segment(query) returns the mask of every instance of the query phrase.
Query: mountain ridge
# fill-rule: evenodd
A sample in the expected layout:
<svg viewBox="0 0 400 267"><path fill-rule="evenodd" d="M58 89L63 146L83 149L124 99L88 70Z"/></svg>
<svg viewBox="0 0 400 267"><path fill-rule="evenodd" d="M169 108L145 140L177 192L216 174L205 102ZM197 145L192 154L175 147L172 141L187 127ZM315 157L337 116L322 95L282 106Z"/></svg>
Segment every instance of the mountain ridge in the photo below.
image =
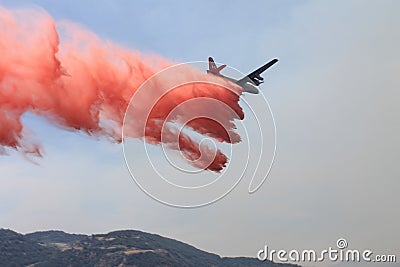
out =
<svg viewBox="0 0 400 267"><path fill-rule="evenodd" d="M38 267L61 266L95 266L99 267L112 266L124 267L129 266L171 266L200 267L204 266L223 267L227 266L238 267L280 267L297 266L289 264L280 264L248 257L222 257L216 254L204 251L180 241L158 235L135 230L118 230L103 234L86 235L82 234L70 234L60 230L39 231L26 234L21 234L8 229L0 229L0 266L21 266Z"/></svg>

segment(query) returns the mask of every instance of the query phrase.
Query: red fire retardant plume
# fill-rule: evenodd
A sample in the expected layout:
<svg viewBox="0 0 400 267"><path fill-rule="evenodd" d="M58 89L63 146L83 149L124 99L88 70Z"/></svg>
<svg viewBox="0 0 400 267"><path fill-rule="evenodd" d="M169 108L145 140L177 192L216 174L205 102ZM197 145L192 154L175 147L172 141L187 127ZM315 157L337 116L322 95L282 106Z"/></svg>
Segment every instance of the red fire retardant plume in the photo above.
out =
<svg viewBox="0 0 400 267"><path fill-rule="evenodd" d="M94 34L74 24L65 22L56 25L54 21L44 10L8 10L0 7L0 153L6 153L6 148L11 148L22 152L41 156L41 146L30 140L29 135L21 120L21 116L27 112L42 116L55 125L67 130L84 132L92 136L102 136L115 142L122 142L121 129L125 113L131 98L141 85L154 74L173 64L160 57L144 57L138 52L122 48L109 42L103 42ZM206 84L195 84L182 88L178 88L164 95L157 103L147 119L144 132L129 126L128 137L143 138L148 142L158 144L163 141L161 137L162 126L171 111L178 105L190 99L201 97L210 97L223 102L237 114L215 110L223 125L218 124L214 121L202 118L193 120L187 126L199 133L213 138L218 141L234 143L241 140L235 131L234 118L243 119L243 112L238 104L240 89L236 88L237 94L225 88ZM182 150L187 159L196 160L201 156L198 142L181 132L177 138L168 137L164 138L170 148ZM207 166L197 165L213 171L221 171L227 162L227 157L218 150L205 149L206 153L215 154L214 160ZM154 99L144 97L141 105L154 105ZM198 72L202 79L220 79ZM200 105L188 112L209 108ZM172 82L159 80L156 86ZM165 133L174 134L173 129L166 129ZM194 71L187 68L188 75L193 75ZM137 114L138 118L144 114Z"/></svg>

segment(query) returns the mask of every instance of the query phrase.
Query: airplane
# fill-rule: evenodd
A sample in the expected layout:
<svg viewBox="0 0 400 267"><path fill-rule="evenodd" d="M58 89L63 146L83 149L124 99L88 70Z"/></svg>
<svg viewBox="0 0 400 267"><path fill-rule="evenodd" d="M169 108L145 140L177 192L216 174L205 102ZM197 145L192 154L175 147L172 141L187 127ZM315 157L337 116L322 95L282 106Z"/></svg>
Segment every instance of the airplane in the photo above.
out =
<svg viewBox="0 0 400 267"><path fill-rule="evenodd" d="M223 75L219 72L227 66L225 64L218 67L211 56L208 59L209 64L209 68L207 71L207 73L218 76L235 83L243 88L243 92L254 94L259 94L258 86L265 81L260 75L262 73L273 65L278 62L278 59L274 59L269 62L251 73L239 80L238 80Z"/></svg>

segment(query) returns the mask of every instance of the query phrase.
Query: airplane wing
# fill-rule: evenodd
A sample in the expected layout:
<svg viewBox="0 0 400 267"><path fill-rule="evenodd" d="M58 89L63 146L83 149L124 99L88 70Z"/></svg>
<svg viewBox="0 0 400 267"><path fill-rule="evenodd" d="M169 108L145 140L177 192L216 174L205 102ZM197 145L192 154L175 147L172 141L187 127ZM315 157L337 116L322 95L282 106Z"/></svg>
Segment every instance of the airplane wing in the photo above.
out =
<svg viewBox="0 0 400 267"><path fill-rule="evenodd" d="M242 81L248 80L248 78L257 86L262 83L264 79L259 75L262 73L273 65L278 62L278 59L274 59L269 62L251 73L241 80L240 81L244 80Z"/></svg>

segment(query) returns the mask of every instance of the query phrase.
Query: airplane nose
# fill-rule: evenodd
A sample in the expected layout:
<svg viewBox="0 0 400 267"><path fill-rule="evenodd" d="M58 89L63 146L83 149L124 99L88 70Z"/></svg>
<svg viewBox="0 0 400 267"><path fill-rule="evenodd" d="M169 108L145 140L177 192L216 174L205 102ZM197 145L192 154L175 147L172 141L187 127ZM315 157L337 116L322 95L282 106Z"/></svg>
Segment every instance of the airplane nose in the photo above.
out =
<svg viewBox="0 0 400 267"><path fill-rule="evenodd" d="M243 92L245 92L253 94L257 94L259 93L259 89L254 85L250 83L249 84L248 82L244 88Z"/></svg>

